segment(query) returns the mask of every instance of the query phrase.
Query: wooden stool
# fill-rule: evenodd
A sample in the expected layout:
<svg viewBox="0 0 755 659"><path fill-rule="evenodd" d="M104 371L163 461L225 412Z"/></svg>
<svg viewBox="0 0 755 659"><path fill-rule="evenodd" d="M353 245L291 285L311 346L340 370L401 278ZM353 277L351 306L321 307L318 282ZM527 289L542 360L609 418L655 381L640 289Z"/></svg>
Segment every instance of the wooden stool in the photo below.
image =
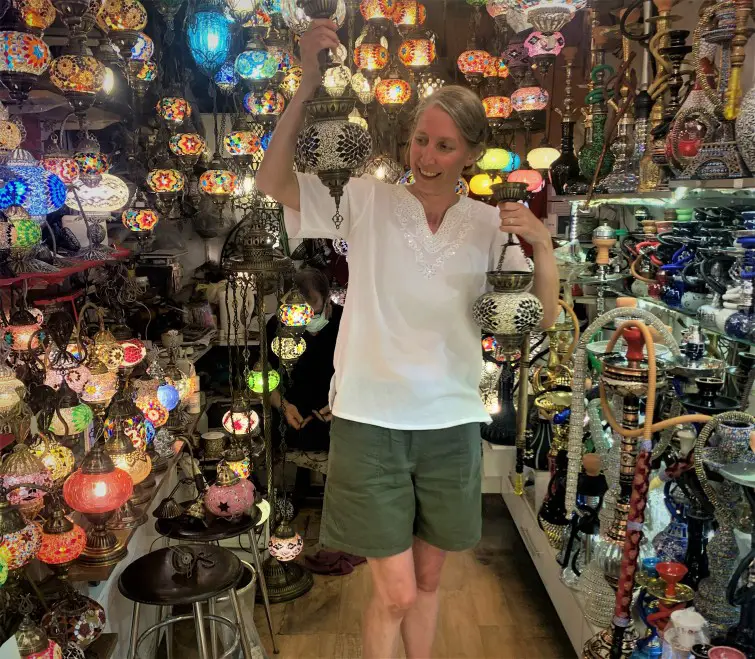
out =
<svg viewBox="0 0 755 659"><path fill-rule="evenodd" d="M200 659L225 659L231 656L241 643L244 659L252 659L251 647L244 631L238 623L241 619L240 605L235 588L243 574L242 562L229 550L211 545L193 544L159 549L137 559L125 568L118 579L118 588L122 595L134 603L129 649L127 659L139 659L138 648L150 634L167 627L168 657L172 656L172 624L186 620L194 620ZM204 615L201 602L211 603L217 596L229 592L237 623L215 614ZM143 604L159 607L158 622L139 635L140 609ZM231 647L218 657L217 652L216 624L229 627L235 635ZM190 575L185 575L176 570L177 551L188 550L199 558L193 566ZM164 616L173 606L192 605L193 615ZM204 625L205 618L210 621L213 652L210 656Z"/></svg>

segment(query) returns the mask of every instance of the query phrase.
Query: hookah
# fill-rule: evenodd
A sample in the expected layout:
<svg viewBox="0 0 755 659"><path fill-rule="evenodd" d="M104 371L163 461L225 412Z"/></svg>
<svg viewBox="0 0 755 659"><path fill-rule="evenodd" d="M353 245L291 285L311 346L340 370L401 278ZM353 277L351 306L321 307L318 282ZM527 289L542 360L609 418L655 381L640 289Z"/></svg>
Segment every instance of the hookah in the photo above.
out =
<svg viewBox="0 0 755 659"><path fill-rule="evenodd" d="M524 493L523 465L527 426L528 386L530 341L529 334L542 322L543 308L538 298L525 290L535 277L532 272L504 270L505 254L510 247L521 249L510 234L508 241L503 246L496 270L487 272L487 282L493 287L493 291L485 293L474 302L472 311L473 319L483 332L493 335L496 341L496 360L512 361L515 355L519 352L519 387L517 417L515 491L519 496ZM523 202L527 197L526 184L506 181L491 186L496 205L507 202Z"/></svg>
<svg viewBox="0 0 755 659"><path fill-rule="evenodd" d="M609 283L623 279L625 275L617 273L610 273L611 258L610 251L617 243L616 231L605 222L593 230L592 237L592 243L596 250L595 263L595 274L588 276L580 276L576 281L581 284L589 284L597 286L596 310L599 315L605 314L605 294Z"/></svg>

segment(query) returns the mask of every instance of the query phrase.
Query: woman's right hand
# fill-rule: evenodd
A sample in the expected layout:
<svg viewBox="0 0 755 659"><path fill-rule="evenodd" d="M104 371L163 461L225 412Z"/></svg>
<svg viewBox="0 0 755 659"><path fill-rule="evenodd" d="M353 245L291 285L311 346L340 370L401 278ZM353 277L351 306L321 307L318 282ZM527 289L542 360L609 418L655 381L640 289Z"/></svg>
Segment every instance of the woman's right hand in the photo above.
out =
<svg viewBox="0 0 755 659"><path fill-rule="evenodd" d="M308 96L312 96L321 83L322 77L318 56L320 52L326 49L336 50L340 44L336 31L338 26L330 19L314 19L309 28L300 38L299 45L303 73L300 87Z"/></svg>

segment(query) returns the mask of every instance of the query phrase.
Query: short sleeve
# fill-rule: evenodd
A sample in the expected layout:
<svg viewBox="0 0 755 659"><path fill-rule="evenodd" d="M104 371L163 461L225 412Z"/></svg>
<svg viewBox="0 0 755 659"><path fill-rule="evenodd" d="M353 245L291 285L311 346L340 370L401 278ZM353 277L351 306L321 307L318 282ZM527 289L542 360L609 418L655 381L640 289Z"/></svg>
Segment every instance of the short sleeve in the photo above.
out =
<svg viewBox="0 0 755 659"><path fill-rule="evenodd" d="M371 213L374 206L376 182L372 177L351 178L345 187L339 206L340 214L344 217L340 227L336 228L333 218L336 212L335 202L328 189L315 174L296 173L300 191L300 212L284 206L284 221L289 238L339 238L348 239L349 234L360 221Z"/></svg>

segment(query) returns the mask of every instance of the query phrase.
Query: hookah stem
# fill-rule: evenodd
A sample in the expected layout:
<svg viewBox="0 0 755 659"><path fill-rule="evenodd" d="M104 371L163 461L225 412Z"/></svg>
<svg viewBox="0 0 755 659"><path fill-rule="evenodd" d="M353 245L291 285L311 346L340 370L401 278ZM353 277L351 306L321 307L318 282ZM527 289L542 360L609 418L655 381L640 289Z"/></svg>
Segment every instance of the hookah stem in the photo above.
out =
<svg viewBox="0 0 755 659"><path fill-rule="evenodd" d="M518 397L516 446L515 481L515 492L519 495L523 495L523 459L525 447L525 439L527 427L528 389L528 383L530 352L530 334L526 333L522 336L521 347L521 353L519 367L519 386Z"/></svg>
<svg viewBox="0 0 755 659"><path fill-rule="evenodd" d="M612 349L626 327L636 327L641 333L645 343L648 355L648 384L642 445L636 460L627 523L627 531L624 543L620 574L616 596L611 651L611 659L622 659L622 646L625 630L631 621L630 606L631 608L638 549L641 538L649 485L652 426L656 389L656 367L654 343L648 328L642 321L629 320L621 324L614 332L606 348L607 353ZM618 432L624 437L623 429Z"/></svg>

